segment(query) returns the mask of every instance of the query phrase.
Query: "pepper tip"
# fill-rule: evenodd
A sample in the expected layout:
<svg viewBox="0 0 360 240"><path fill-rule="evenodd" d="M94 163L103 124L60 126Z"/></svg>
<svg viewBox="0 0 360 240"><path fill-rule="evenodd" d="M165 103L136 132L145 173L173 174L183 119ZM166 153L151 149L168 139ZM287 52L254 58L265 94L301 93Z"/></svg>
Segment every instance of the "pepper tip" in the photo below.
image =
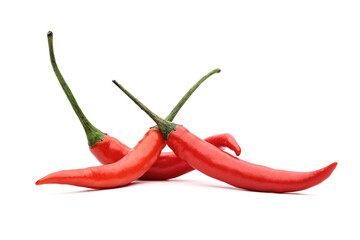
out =
<svg viewBox="0 0 360 240"><path fill-rule="evenodd" d="M336 168L338 163L336 162L333 163L329 165L334 169Z"/></svg>
<svg viewBox="0 0 360 240"><path fill-rule="evenodd" d="M40 179L35 182L35 185L41 185L45 184L45 182L43 178Z"/></svg>

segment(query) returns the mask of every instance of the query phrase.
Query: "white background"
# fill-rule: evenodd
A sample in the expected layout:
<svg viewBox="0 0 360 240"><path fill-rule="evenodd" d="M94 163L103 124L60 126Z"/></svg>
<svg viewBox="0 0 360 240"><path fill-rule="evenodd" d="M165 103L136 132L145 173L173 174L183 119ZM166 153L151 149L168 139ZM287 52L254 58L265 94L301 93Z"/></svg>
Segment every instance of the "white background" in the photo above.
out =
<svg viewBox="0 0 360 240"><path fill-rule="evenodd" d="M1 27L0 48L1 160L0 239L201 239L359 239L359 201L360 159L359 68L360 64L359 1L126 1L35 1L2 1L0 5L0 23ZM53 185L35 186L35 181L49 173L60 170L99 165L88 149L85 135L56 78L50 65L46 34L48 30L54 31L54 47L58 65L84 112L94 125L130 146L134 146L153 122L111 83L111 79L116 79L155 112L164 118L186 91L207 72L218 67L222 69L221 73L213 76L198 89L174 120L201 137L227 132L235 136L242 148L242 159L280 169L303 171L315 170L337 160L338 166L331 177L316 187L294 194L276 194L251 192L237 189L195 171L173 180L162 182L148 182L138 181L126 187L99 191L70 186Z"/></svg>

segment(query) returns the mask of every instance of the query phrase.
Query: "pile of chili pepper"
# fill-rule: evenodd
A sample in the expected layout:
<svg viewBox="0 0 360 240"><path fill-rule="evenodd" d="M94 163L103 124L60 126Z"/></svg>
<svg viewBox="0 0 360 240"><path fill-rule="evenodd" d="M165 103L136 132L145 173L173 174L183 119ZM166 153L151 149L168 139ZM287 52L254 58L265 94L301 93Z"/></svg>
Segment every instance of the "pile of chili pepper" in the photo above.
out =
<svg viewBox="0 0 360 240"><path fill-rule="evenodd" d="M131 149L119 140L104 133L91 124L82 111L62 75L56 63L53 46L53 32L47 32L51 64L61 86L79 119L85 131L88 141L89 148L92 153L103 165L89 168L59 171L48 175L38 180L35 184L65 184L98 189L124 186L138 179L145 180L165 180L180 176L195 169L207 175L236 187L253 191L274 192L280 193L300 191L314 186L322 182L329 177L338 164L335 162L323 168L309 172L301 172L278 170L244 161L224 151L224 148L230 148L238 157L242 150L233 136L229 134L221 134L202 139L198 137L181 125L172 122L183 105L197 88L208 78L215 73L219 73L221 69L215 69L207 74L196 83L184 96L164 120L150 110L120 84L114 80L114 84L118 87L155 122L156 126L149 129L135 147ZM161 152L167 144L174 152Z"/></svg>

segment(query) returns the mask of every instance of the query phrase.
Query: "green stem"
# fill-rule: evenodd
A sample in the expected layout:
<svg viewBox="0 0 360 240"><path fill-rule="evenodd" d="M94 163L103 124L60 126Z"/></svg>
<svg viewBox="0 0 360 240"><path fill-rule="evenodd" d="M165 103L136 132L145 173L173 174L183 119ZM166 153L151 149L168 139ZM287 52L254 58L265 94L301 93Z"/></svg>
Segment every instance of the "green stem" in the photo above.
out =
<svg viewBox="0 0 360 240"><path fill-rule="evenodd" d="M173 120L181 108L184 104L198 87L207 79L212 75L221 71L218 67L217 69L215 69L210 72L203 77L195 84L193 86L183 97L173 109L170 114L166 117L166 120L170 121L174 121Z"/></svg>
<svg viewBox="0 0 360 240"><path fill-rule="evenodd" d="M113 83L121 89L132 101L146 113L149 117L153 119L153 120L157 125L159 129L163 135L163 137L164 137L166 141L168 136L172 131L174 131L178 125L161 118L150 110L135 97L120 84L114 80L113 79Z"/></svg>
<svg viewBox="0 0 360 240"><path fill-rule="evenodd" d="M104 137L106 134L102 132L91 124L88 120L83 113L71 91L62 75L59 70L56 62L53 47L53 34L50 30L47 35L48 39L49 50L51 63L54 71L59 81L61 86L73 108L81 123L86 133L88 141L88 145L91 147L97 143L98 142L102 141Z"/></svg>

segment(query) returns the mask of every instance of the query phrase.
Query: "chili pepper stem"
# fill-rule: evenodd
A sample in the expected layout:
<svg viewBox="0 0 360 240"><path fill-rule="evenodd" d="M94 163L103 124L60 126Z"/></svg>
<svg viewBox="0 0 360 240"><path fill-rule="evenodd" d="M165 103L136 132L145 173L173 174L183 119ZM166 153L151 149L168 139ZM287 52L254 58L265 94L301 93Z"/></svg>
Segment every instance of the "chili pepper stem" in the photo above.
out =
<svg viewBox="0 0 360 240"><path fill-rule="evenodd" d="M50 58L52 66L57 78L71 105L79 119L86 133L87 138L89 147L91 147L97 143L98 142L102 141L104 137L107 134L102 132L90 123L83 113L71 91L61 73L57 65L55 58L53 46L53 34L50 30L47 34L49 48Z"/></svg>
<svg viewBox="0 0 360 240"><path fill-rule="evenodd" d="M173 109L169 115L164 120L173 121L178 112L184 104L198 87L207 79L212 75L216 73L220 73L221 70L218 67L207 74L198 81L193 86L183 97Z"/></svg>
<svg viewBox="0 0 360 240"><path fill-rule="evenodd" d="M143 104L129 92L120 84L115 80L113 80L113 83L117 86L130 98L157 123L157 128L161 131L166 141L168 136L172 131L176 130L174 129L179 125L171 122L185 103L190 97L197 88L207 79L212 75L221 71L218 67L204 76L197 82L193 85L183 97L173 109L170 114L165 118L167 119L163 119L158 116L151 111Z"/></svg>
<svg viewBox="0 0 360 240"><path fill-rule="evenodd" d="M113 83L118 87L139 107L156 123L158 128L161 132L165 140L167 140L168 135L173 131L175 130L178 125L178 124L173 123L163 119L151 111L134 96L115 80L113 80Z"/></svg>

